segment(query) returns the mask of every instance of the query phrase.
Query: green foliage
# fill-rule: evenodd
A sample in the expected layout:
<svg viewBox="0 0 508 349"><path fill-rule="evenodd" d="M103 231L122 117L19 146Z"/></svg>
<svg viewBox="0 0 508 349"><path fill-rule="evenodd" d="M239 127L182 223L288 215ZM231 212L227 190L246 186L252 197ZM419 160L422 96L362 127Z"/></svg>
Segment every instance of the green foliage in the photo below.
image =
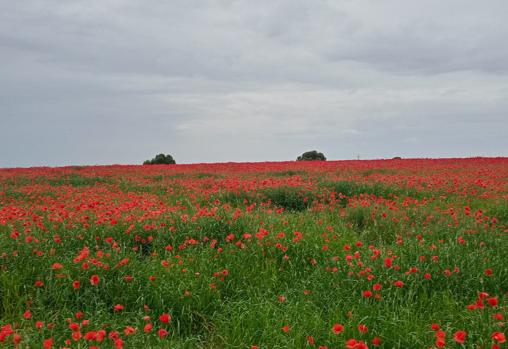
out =
<svg viewBox="0 0 508 349"><path fill-rule="evenodd" d="M7 190L2 194L5 195L7 197L9 197L15 199L22 199L26 197L27 195L24 193L17 191L16 191L11 188L7 188Z"/></svg>
<svg viewBox="0 0 508 349"><path fill-rule="evenodd" d="M69 185L74 187L91 186L95 185L99 183L110 184L112 183L112 179L107 177L94 176L90 177L83 176L75 174L71 174L69 175L55 178L48 181L51 186Z"/></svg>
<svg viewBox="0 0 508 349"><path fill-rule="evenodd" d="M266 173L266 175L274 177L283 177L302 176L306 176L307 174L307 172L302 170L285 170L287 171L271 172Z"/></svg>
<svg viewBox="0 0 508 349"><path fill-rule="evenodd" d="M173 157L169 154L166 155L161 153L162 154L157 154L153 159L144 161L143 164L144 165L148 165L167 164L176 164L176 163Z"/></svg>
<svg viewBox="0 0 508 349"><path fill-rule="evenodd" d="M260 191L263 196L270 201L272 205L283 208L287 210L294 211L303 211L310 207L314 199L314 194L310 192L300 189L302 188L286 187L280 187L270 188Z"/></svg>
<svg viewBox="0 0 508 349"><path fill-rule="evenodd" d="M0 348L41 348L43 339L52 338L59 349L71 335L68 320L81 311L90 324L81 328L82 334L104 328L108 333L118 333L128 348L285 348L344 348L348 338L362 339L369 347L407 349L432 347L436 338L429 325L436 322L446 331L449 348L490 348L492 332L503 329L493 315L507 310L508 268L508 236L504 234L508 213L505 197L465 196L460 192L449 193L440 188L406 188L399 182L375 182L376 174L391 174L392 169L360 167L355 177L344 171L336 176L278 168L253 174L240 186L237 173L223 175L233 183L219 179L223 176L208 168L180 173L152 167L132 178L123 172L116 177L108 172L92 172L102 177L70 176L68 171L40 180L36 177L15 178L0 189L0 201L5 200L2 219L11 219L0 226L0 327L10 323L23 340L17 347L10 335ZM470 311L466 306L476 302L481 291L499 300L499 305ZM468 331L465 344L453 343L453 333L458 329ZM378 298L362 295L378 283L381 287ZM478 209L497 220L478 221L474 214ZM78 264L75 258L86 245L91 254ZM72 347L87 348L98 343L72 340ZM161 323L158 316L163 313L171 314L170 324ZM339 335L331 331L336 322L345 326ZM100 283L94 286L89 281L92 274L100 275ZM114 348L113 340L105 339L100 348ZM374 335L383 339L379 347L371 345ZM170 333L162 339L156 333L162 327ZM128 336L122 330L128 325L137 332ZM339 202L331 200L332 193L345 195ZM358 331L358 324L369 326L366 335ZM358 181L333 181L333 178L354 178ZM471 207L471 215L462 214L465 205ZM149 332L142 330L149 322L155 327ZM405 282L402 288L394 286L395 279ZM420 199L404 205L407 196ZM275 177L306 176L305 180ZM126 307L121 312L113 309L118 303ZM393 267L386 267L386 258L394 261ZM446 209L454 207L456 215L452 217ZM28 309L33 315L29 320L23 316ZM46 325L41 329L34 327L40 320ZM308 336L312 336L317 345L308 344ZM62 269L53 268L54 263L62 263ZM75 289L72 281L80 281L80 287ZM489 277L485 272L487 267L494 272ZM47 184L68 186L61 189ZM129 263L117 266L125 258Z"/></svg>
<svg viewBox="0 0 508 349"><path fill-rule="evenodd" d="M316 161L314 160L324 161L327 159L326 158L323 153L319 152L315 151L317 150L311 150L313 151L308 151L297 157L297 161Z"/></svg>
<svg viewBox="0 0 508 349"><path fill-rule="evenodd" d="M282 186L263 189L256 192L246 192L242 191L236 192L225 192L216 197L221 203L228 203L234 206L238 206L249 205L254 203L259 204L268 203L275 207L283 208L290 211L304 211L308 209L317 198L315 193L306 190L299 187Z"/></svg>
<svg viewBox="0 0 508 349"><path fill-rule="evenodd" d="M347 199L352 197L361 195L362 194L373 195L377 197L392 198L396 196L401 197L411 197L420 199L424 197L429 196L428 193L412 188L404 188L386 185L381 183L363 183L348 181L337 181L333 182L323 182L320 186L334 192L338 199L339 194L343 195L341 202L344 206L347 202Z"/></svg>
<svg viewBox="0 0 508 349"><path fill-rule="evenodd" d="M18 313L23 309L23 303L25 299L22 295L22 284L23 280L21 280L20 276L14 273L2 272L4 273L0 273L0 318L4 319L10 319L15 318Z"/></svg>
<svg viewBox="0 0 508 349"><path fill-rule="evenodd" d="M213 198L220 200L221 203L227 203L234 206L242 206L245 204L249 204L256 203L260 202L259 197L256 193L241 191L235 192L231 191L227 191L223 193L221 193Z"/></svg>

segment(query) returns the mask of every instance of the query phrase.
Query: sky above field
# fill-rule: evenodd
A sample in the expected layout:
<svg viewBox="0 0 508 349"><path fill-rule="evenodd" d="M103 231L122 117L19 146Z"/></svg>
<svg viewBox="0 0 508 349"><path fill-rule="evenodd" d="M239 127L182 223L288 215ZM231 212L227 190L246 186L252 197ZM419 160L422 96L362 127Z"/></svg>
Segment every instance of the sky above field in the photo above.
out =
<svg viewBox="0 0 508 349"><path fill-rule="evenodd" d="M425 1L391 0L358 0L338 1L279 0L156 1L136 0L66 1L0 0L0 167L88 164L138 164L160 152L172 154L178 163L242 161L292 160L305 151L317 149L331 159L414 157L508 156L508 0L429 0Z"/></svg>

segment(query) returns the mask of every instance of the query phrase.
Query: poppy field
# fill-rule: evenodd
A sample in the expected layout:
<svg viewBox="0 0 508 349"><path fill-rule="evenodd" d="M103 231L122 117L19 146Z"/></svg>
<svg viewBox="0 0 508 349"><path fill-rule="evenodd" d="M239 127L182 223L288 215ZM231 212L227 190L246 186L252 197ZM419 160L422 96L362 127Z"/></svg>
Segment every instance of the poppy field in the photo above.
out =
<svg viewBox="0 0 508 349"><path fill-rule="evenodd" d="M473 158L469 159L429 159L281 162L135 166L100 166L20 169L0 169L0 348L329 348L507 348L508 284L508 158Z"/></svg>

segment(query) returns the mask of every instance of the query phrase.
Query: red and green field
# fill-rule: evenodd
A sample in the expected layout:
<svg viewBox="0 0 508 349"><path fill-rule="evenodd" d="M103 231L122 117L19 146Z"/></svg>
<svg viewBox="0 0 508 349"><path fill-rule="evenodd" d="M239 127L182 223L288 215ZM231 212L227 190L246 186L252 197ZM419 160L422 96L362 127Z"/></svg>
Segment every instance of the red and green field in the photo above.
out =
<svg viewBox="0 0 508 349"><path fill-rule="evenodd" d="M478 158L472 159L349 161L133 166L67 167L0 170L0 347L5 348L463 348L506 348L508 305L508 158Z"/></svg>

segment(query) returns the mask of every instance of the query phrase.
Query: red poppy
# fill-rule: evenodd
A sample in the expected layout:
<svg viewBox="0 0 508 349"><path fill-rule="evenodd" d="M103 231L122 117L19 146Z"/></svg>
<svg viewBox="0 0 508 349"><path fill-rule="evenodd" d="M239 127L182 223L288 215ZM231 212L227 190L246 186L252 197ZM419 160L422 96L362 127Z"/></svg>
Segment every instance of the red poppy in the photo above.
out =
<svg viewBox="0 0 508 349"><path fill-rule="evenodd" d="M404 286L404 282L399 280L397 281L395 281L394 284L395 286L400 288Z"/></svg>
<svg viewBox="0 0 508 349"><path fill-rule="evenodd" d="M20 335L16 333L13 336L13 343L17 345L18 344L20 343L22 339L21 335Z"/></svg>
<svg viewBox="0 0 508 349"><path fill-rule="evenodd" d="M124 328L124 332L125 336L128 336L135 333L136 331L136 329L130 326L127 326Z"/></svg>
<svg viewBox="0 0 508 349"><path fill-rule="evenodd" d="M492 298L488 298L487 301L490 306L494 307L498 305L498 298L496 297L490 297Z"/></svg>
<svg viewBox="0 0 508 349"><path fill-rule="evenodd" d="M43 342L43 347L44 349L48 349L52 348L53 344L53 339L51 338L47 339L46 338Z"/></svg>
<svg viewBox="0 0 508 349"><path fill-rule="evenodd" d="M494 332L491 337L492 339L500 344L505 343L506 341L506 337L504 333L500 332Z"/></svg>
<svg viewBox="0 0 508 349"><path fill-rule="evenodd" d="M368 331L367 325L366 327L364 324L359 324L358 326L358 330L362 333L367 333Z"/></svg>
<svg viewBox="0 0 508 349"><path fill-rule="evenodd" d="M54 270L58 270L63 268L63 265L59 263L53 263L52 265L52 269Z"/></svg>
<svg viewBox="0 0 508 349"><path fill-rule="evenodd" d="M95 341L97 338L97 332L93 331L89 331L82 337L87 341Z"/></svg>
<svg viewBox="0 0 508 349"><path fill-rule="evenodd" d="M374 337L372 340L372 344L375 346L379 346L381 343L381 339L378 337Z"/></svg>
<svg viewBox="0 0 508 349"><path fill-rule="evenodd" d="M170 314L164 313L159 316L159 320L164 323L169 323L171 319L171 318Z"/></svg>
<svg viewBox="0 0 508 349"><path fill-rule="evenodd" d="M493 314L493 317L495 320L502 321L504 320L504 315L501 313L497 313Z"/></svg>
<svg viewBox="0 0 508 349"><path fill-rule="evenodd" d="M386 268L391 268L392 266L392 259L390 258L385 258L384 260L384 264Z"/></svg>
<svg viewBox="0 0 508 349"><path fill-rule="evenodd" d="M158 336L161 338L163 338L167 336L168 335L168 331L162 328L160 328L157 332Z"/></svg>
<svg viewBox="0 0 508 349"><path fill-rule="evenodd" d="M467 332L466 332L462 330L459 330L454 333L454 339L457 343L462 344L464 343L467 335Z"/></svg>
<svg viewBox="0 0 508 349"><path fill-rule="evenodd" d="M99 276L95 274L93 275L92 275L90 279L90 283L94 286L97 286L99 284L100 280Z"/></svg>
<svg viewBox="0 0 508 349"><path fill-rule="evenodd" d="M358 341L355 339L349 339L346 343L346 348L355 349L368 349L368 347L366 343L362 341Z"/></svg>
<svg viewBox="0 0 508 349"><path fill-rule="evenodd" d="M344 326L342 324L336 323L332 326L332 332L337 335L341 333L344 329Z"/></svg>

